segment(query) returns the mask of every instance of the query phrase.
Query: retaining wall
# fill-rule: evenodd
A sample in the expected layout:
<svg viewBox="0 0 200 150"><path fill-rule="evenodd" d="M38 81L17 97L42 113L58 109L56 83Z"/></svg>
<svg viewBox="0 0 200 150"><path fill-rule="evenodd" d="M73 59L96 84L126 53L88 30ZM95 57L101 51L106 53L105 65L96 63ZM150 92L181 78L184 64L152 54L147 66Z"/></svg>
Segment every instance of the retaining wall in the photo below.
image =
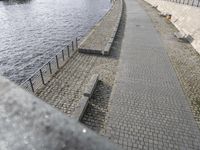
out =
<svg viewBox="0 0 200 150"><path fill-rule="evenodd" d="M110 143L105 138L101 137L75 120L68 118L65 114L60 112L56 109L47 104L41 100L35 97L26 91L17 86L8 80L0 76L0 150L62 150L66 149L75 150L117 150L118 148L114 145Z"/></svg>
<svg viewBox="0 0 200 150"><path fill-rule="evenodd" d="M181 4L166 1L158 0L144 0L149 3L153 6L157 6L157 9L162 13L167 13L172 15L171 21L181 33L188 35L190 35L193 39L191 42L192 45L200 55L200 8L192 6Z"/></svg>

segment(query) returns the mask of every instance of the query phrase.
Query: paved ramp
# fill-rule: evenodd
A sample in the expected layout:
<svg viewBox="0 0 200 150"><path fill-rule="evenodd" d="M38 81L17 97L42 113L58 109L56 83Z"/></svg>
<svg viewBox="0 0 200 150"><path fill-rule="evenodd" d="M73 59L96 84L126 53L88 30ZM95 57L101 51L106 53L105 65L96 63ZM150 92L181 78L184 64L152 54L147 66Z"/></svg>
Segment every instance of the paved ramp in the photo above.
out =
<svg viewBox="0 0 200 150"><path fill-rule="evenodd" d="M108 113L108 120L106 127L105 133L111 140L127 149L200 149L200 133L196 123L191 112L190 107L187 101L165 50L159 34L154 28L152 22L145 12L139 5L137 1L133 0L125 0L127 9L127 18L124 38L123 40L119 68L111 96L110 109Z"/></svg>

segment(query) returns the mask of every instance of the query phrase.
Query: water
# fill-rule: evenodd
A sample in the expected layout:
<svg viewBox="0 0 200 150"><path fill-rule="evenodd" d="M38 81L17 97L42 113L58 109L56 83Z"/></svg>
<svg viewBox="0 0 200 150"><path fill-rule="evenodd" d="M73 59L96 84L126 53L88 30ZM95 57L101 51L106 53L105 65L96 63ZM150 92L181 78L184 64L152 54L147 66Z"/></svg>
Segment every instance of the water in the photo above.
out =
<svg viewBox="0 0 200 150"><path fill-rule="evenodd" d="M40 67L51 57L55 55L59 51L65 48L70 41L76 37L80 38L84 36L102 17L109 9L111 5L110 0L31 0L33 1L27 0L14 0L10 1L0 1L0 74L19 84L26 80L32 74Z"/></svg>

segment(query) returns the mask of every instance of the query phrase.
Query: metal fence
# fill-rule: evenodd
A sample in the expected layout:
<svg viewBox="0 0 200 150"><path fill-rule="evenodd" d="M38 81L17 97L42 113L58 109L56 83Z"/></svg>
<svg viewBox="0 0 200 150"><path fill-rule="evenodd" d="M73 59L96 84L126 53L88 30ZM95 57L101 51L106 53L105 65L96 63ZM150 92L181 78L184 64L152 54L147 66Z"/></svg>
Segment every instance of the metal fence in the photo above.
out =
<svg viewBox="0 0 200 150"><path fill-rule="evenodd" d="M49 82L52 77L69 59L77 49L78 47L78 40L76 37L76 40L71 42L71 44L67 46L67 48L58 52L58 53L45 64L38 70L27 80L21 84L21 88L22 87L27 90L32 92L35 93L37 89L41 88L44 85Z"/></svg>
<svg viewBox="0 0 200 150"><path fill-rule="evenodd" d="M164 0L166 1L175 2L176 3L189 5L193 6L200 7L200 0Z"/></svg>

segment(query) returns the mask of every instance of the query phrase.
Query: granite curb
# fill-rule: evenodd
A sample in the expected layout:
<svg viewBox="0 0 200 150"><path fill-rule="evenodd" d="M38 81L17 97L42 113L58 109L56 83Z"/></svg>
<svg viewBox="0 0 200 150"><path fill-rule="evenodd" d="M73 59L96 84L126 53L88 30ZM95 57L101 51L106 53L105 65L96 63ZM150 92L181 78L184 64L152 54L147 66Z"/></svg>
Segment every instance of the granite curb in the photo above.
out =
<svg viewBox="0 0 200 150"><path fill-rule="evenodd" d="M81 99L77 105L74 112L73 112L72 116L74 119L79 121L79 119L80 121L88 105L88 102L92 95L96 87L97 83L99 79L99 74L93 74L91 78L87 85L86 84L85 90Z"/></svg>

